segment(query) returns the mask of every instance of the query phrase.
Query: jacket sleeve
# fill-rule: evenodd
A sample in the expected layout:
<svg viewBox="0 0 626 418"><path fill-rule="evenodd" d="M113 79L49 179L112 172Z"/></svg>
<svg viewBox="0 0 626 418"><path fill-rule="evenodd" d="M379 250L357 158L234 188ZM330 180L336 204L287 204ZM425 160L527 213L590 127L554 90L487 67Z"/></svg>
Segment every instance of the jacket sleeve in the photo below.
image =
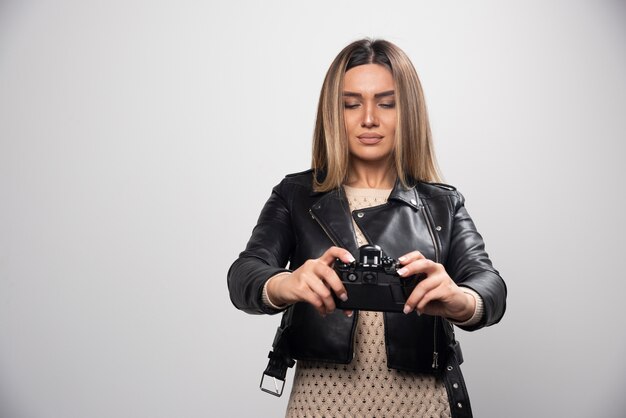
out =
<svg viewBox="0 0 626 418"><path fill-rule="evenodd" d="M285 184L283 182L273 189L270 197L262 209L259 218L245 249L231 266L228 272L227 279L231 301L237 308L251 314L273 314L281 311L273 309L262 302L262 293L265 282L271 277L280 272L289 271L285 267L289 259L294 243L294 239L289 206L285 192Z"/></svg>
<svg viewBox="0 0 626 418"><path fill-rule="evenodd" d="M499 322L505 312L507 291L506 285L493 265L487 254L482 237L477 231L475 226L464 205L465 199L460 193L456 192L458 198L453 199L453 228L451 236L450 247L446 265L447 272L457 284L470 288L480 295L483 300L484 315L479 323L471 326L460 326L464 330L471 331Z"/></svg>

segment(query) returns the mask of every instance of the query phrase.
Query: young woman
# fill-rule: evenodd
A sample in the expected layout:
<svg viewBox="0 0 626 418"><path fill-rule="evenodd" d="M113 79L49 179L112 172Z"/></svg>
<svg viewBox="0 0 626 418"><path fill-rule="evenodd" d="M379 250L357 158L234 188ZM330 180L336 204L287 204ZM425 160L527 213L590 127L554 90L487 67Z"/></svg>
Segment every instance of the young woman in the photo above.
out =
<svg viewBox="0 0 626 418"><path fill-rule="evenodd" d="M356 41L343 49L330 66L321 91L314 135L312 169L288 176L276 186L263 209L246 248L230 268L228 278L231 300L237 308L254 314L284 312L268 370L270 375L280 377L293 358L298 361L286 416L401 416L466 417L472 414L463 379L458 366L462 359L452 324L471 331L499 322L505 310L506 286L489 259L482 240L464 206L464 198L454 187L440 184L423 93L416 71L405 53L390 42L365 40ZM333 296L345 301L351 297L332 267L336 259L348 263L358 256L358 248L366 243L379 245L386 255L400 261L399 276L425 275L406 300L404 312L338 311Z"/></svg>

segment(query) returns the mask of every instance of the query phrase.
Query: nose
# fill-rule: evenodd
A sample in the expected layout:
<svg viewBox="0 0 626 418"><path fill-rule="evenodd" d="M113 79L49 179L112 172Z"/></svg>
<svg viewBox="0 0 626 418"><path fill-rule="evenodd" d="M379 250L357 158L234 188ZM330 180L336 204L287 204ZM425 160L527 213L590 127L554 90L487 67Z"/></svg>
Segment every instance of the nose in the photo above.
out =
<svg viewBox="0 0 626 418"><path fill-rule="evenodd" d="M376 105L369 104L364 106L364 112L362 121L361 126L365 128L370 128L378 126L378 120L376 112Z"/></svg>

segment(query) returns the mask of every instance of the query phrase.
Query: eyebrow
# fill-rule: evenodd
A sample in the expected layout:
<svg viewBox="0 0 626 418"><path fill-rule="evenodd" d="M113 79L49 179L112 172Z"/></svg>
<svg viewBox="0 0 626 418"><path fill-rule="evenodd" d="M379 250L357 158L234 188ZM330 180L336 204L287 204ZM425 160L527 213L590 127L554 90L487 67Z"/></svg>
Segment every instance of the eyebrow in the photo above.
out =
<svg viewBox="0 0 626 418"><path fill-rule="evenodd" d="M386 91L379 93L375 94L374 97L377 98L385 97L395 95L395 91L393 90L388 90L390 91ZM344 97L354 97L361 98L362 94L354 92L346 91L344 91L343 94Z"/></svg>

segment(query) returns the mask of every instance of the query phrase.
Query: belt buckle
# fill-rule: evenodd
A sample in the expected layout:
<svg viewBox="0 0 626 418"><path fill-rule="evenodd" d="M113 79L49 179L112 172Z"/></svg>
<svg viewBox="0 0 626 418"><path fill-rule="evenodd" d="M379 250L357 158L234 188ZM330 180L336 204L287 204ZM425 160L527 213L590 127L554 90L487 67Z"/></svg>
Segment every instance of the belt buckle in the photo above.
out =
<svg viewBox="0 0 626 418"><path fill-rule="evenodd" d="M264 392L268 393L277 397L279 397L282 395L285 384L285 380L279 379L264 372L260 384L260 389ZM267 378L271 378L273 382L273 386L272 388L271 381ZM278 382L281 383L279 388Z"/></svg>

